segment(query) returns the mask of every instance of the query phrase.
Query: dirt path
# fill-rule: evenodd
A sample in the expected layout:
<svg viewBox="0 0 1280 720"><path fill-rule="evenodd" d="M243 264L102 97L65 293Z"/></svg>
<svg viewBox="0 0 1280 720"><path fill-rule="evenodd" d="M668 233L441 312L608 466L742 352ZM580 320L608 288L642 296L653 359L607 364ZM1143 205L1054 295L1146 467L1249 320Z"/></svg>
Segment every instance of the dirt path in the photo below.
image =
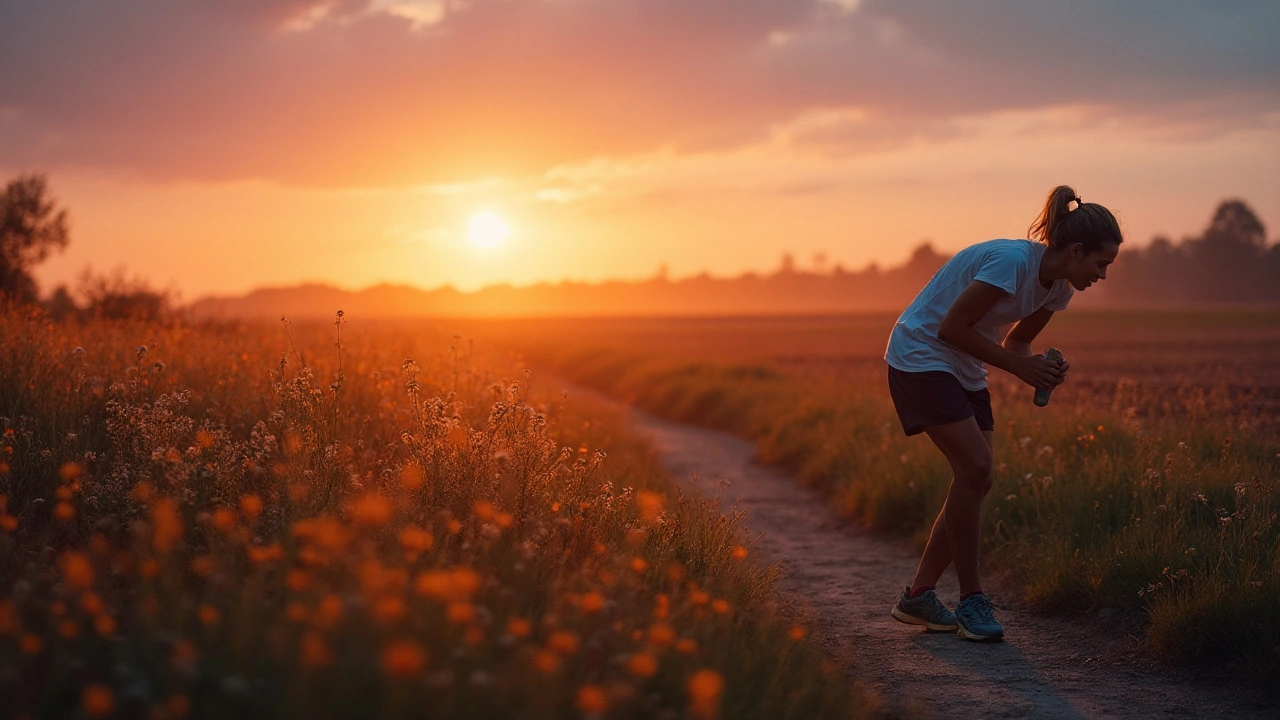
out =
<svg viewBox="0 0 1280 720"><path fill-rule="evenodd" d="M917 557L904 541L861 532L836 518L821 497L778 471L755 463L752 443L725 433L666 422L632 409L633 428L652 439L670 473L685 486L744 509L751 538L759 536L753 547L782 568L784 588L796 595L816 617L819 638L835 656L849 659L850 673L879 691L890 714L994 718L1231 718L1279 717L1280 711L1265 698L1206 682L1173 677L1168 670L1140 667L1135 661L1136 643L1122 632L1104 632L1097 622L1059 620L1030 613L1000 599L1014 596L988 586L1007 634L1005 643L975 644L950 633L926 633L892 620L888 611L904 584L910 580ZM938 591L951 604L958 597L953 573L948 573Z"/></svg>

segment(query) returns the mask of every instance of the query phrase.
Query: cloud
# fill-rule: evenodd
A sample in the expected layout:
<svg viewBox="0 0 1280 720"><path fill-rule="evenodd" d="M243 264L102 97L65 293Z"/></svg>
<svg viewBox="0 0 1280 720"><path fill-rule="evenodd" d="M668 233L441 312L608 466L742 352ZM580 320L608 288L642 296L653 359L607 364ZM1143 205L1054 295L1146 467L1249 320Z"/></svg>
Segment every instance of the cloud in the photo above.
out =
<svg viewBox="0 0 1280 720"><path fill-rule="evenodd" d="M1127 3L911 0L358 0L121 0L111 3L5 3L0 14L0 165L14 167L96 167L160 178L261 179L300 185L406 186L544 173L547 169L600 157L638 155L661 148L694 153L785 140L798 151L843 154L956 137L958 117L1066 106L1093 106L1101 116L1202 133L1246 125L1280 108L1280 47L1274 41L1280 6L1272 2L1215 4L1146 0Z"/></svg>

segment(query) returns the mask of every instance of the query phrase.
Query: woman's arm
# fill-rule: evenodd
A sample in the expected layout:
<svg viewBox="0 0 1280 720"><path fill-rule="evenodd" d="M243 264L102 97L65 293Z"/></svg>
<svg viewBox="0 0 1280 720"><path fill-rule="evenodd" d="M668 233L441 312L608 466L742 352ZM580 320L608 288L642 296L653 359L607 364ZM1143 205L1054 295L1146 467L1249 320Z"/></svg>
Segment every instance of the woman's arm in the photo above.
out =
<svg viewBox="0 0 1280 720"><path fill-rule="evenodd" d="M1053 316L1053 312L1042 307L1016 324L1006 336L1002 344L1004 348L1017 355L1024 356L1031 356L1031 344Z"/></svg>
<svg viewBox="0 0 1280 720"><path fill-rule="evenodd" d="M1063 371L1058 364L1039 357L1016 353L982 335L974 326L1006 293L997 287L975 279L956 299L946 313L939 328L939 338L949 344L981 361L1010 373L1035 388L1051 388L1061 383ZM1047 316L1035 330L1037 334L1047 321ZM1024 322L1036 316L1033 312Z"/></svg>

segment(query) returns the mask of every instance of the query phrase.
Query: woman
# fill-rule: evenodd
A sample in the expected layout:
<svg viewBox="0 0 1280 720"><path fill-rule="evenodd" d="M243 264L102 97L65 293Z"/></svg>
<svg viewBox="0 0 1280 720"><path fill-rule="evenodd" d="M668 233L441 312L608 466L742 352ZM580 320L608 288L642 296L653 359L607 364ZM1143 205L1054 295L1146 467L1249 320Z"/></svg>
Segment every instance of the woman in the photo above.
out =
<svg viewBox="0 0 1280 720"><path fill-rule="evenodd" d="M1049 390L1061 383L1070 366L1031 353L1031 343L1057 311L1064 310L1073 294L1106 277L1106 269L1116 258L1123 237L1113 214L1100 204L1084 204L1072 188L1060 185L1051 191L1026 240L992 240L964 249L944 264L895 323L886 352L890 393L906 435L925 433L947 459L954 475L943 507L936 520L911 585L905 588L890 614L900 621L934 630L955 630L970 640L999 640L1005 631L994 615L979 580L980 504L992 485L992 433L994 425L984 363L1008 372L1034 388ZM954 562L962 596L954 614L937 597L934 588L943 571ZM1016 322L1001 341L997 329Z"/></svg>

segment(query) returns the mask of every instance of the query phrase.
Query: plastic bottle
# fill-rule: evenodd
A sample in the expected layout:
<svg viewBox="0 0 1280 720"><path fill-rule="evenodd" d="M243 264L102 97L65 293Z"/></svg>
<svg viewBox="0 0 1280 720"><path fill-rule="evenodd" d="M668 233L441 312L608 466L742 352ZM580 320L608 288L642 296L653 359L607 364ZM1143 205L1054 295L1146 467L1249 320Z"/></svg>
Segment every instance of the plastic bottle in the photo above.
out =
<svg viewBox="0 0 1280 720"><path fill-rule="evenodd" d="M1034 394L1033 401L1036 406L1041 407L1046 407L1049 401L1052 389L1042 389L1036 388ZM1050 347L1041 356L1060 365L1065 359L1063 353L1056 348Z"/></svg>

